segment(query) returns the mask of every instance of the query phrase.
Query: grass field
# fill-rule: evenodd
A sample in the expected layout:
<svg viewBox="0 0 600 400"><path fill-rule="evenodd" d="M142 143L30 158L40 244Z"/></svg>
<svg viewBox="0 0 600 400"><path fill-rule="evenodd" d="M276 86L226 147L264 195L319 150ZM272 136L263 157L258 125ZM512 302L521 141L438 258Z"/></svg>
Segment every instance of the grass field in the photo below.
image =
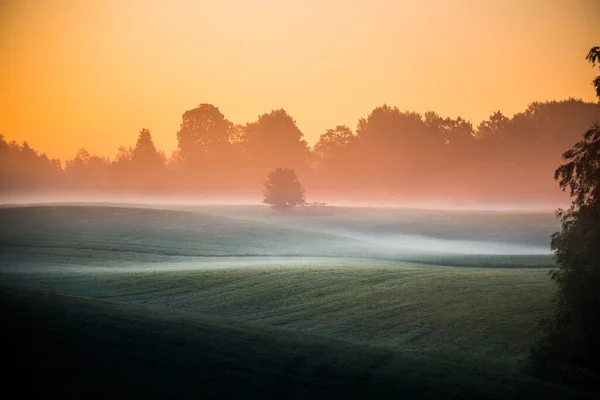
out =
<svg viewBox="0 0 600 400"><path fill-rule="evenodd" d="M465 269L461 268L393 266L385 267L347 267L281 267L164 272L24 275L5 276L4 282L76 295L217 315L289 328L404 351L418 351L454 359L464 359L473 364L491 364L517 372L525 366L529 347L533 342L537 321L549 313L552 288L542 269Z"/></svg>
<svg viewBox="0 0 600 400"><path fill-rule="evenodd" d="M287 330L211 316L181 312L39 292L31 292L3 287L0 293L0 305L4 322L0 327L4 345L13 351L20 351L19 357L3 359L10 364L3 390L18 390L19 395L48 398L105 398L109 397L180 398L359 398L459 399L548 398L592 398L587 393L558 385L540 382L524 376L509 376L419 355L405 354Z"/></svg>
<svg viewBox="0 0 600 400"><path fill-rule="evenodd" d="M339 396L355 393L380 393L438 397L443 393L462 398L502 398L505 394L546 393L545 398L563 392L526 376L528 349L535 339L537 322L550 312L554 288L545 274L553 264L549 254L549 235L558 227L553 215L540 213L449 212L414 210L332 208L281 216L261 207L178 207L171 209L130 208L109 206L6 207L0 210L0 283L16 288L49 290L77 297L8 290L9 298L23 299L24 307L43 308L50 314L57 312L51 304L63 303L96 311L70 315L86 320L82 323L118 330L121 324L134 324L138 330L157 321L137 320L137 313L158 318L166 330L172 317L182 324L196 324L197 318L213 322L196 333L184 333L189 340L204 341L226 326L247 327L266 334L258 342L294 340L318 343L316 352L294 342L292 360L286 356L291 349L262 354L258 361L240 360L241 369L223 370L218 357L190 356L190 363L206 363L232 379L256 375L255 379L263 383L268 374L254 370L266 367L266 356L278 358L280 374L291 373L297 357L320 366L290 379L290 387L299 387L299 398L331 389ZM250 342L224 334L230 350L228 369L238 359L232 355L238 345L242 359ZM85 342L100 340L95 333L70 325L65 329ZM357 380L363 385L358 392L344 392L344 382ZM369 360L354 369L352 362L337 361L336 356ZM169 359L164 364L178 371L185 360ZM258 390L246 381L238 389ZM323 384L326 375L340 381ZM383 392L377 392L373 382L380 382ZM140 362L132 350L132 363ZM193 389L210 385L204 381ZM28 324L39 323L32 317ZM54 329L44 335L56 335Z"/></svg>

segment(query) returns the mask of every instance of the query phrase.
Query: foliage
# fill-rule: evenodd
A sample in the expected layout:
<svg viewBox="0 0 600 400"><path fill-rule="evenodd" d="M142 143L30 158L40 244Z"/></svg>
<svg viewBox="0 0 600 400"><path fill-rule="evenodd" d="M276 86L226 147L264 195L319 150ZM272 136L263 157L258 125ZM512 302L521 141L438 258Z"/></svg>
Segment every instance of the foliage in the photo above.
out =
<svg viewBox="0 0 600 400"><path fill-rule="evenodd" d="M155 146L150 133L148 129L141 129L136 145L132 153L132 161L141 168L153 170L162 167L165 163L165 156L158 151Z"/></svg>
<svg viewBox="0 0 600 400"><path fill-rule="evenodd" d="M16 190L47 189L53 189L57 187L61 187L63 183L63 172L59 160L47 157L46 154L40 154L25 141L20 145L14 141L8 143L2 134L0 134L0 192Z"/></svg>
<svg viewBox="0 0 600 400"><path fill-rule="evenodd" d="M188 163L195 163L202 159L203 156L213 151L220 151L229 145L229 140L232 130L233 124L225 118L218 108L210 104L204 103L193 109L185 112L182 117L182 122L179 131L177 132L178 148L181 157Z"/></svg>
<svg viewBox="0 0 600 400"><path fill-rule="evenodd" d="M355 143L356 137L348 126L340 125L333 129L328 129L325 133L321 135L313 150L319 161L323 162L331 160L335 161L335 158L339 157L351 146Z"/></svg>
<svg viewBox="0 0 600 400"><path fill-rule="evenodd" d="M575 369L580 368L600 372L600 280L600 125L595 124L585 133L584 138L563 154L563 158L566 162L557 169L554 176L563 190L568 190L573 199L570 208L566 210L558 210L557 214L561 219L563 229L552 236L551 246L559 267L550 273L551 278L557 283L556 308L552 317L542 321L541 327L544 335L541 341L533 350L534 361L540 371L554 373L565 368ZM596 63L598 55L594 53L599 48L594 48L590 51L589 62Z"/></svg>
<svg viewBox="0 0 600 400"><path fill-rule="evenodd" d="M600 46L596 46L591 48L586 58L594 67L595 67L597 63L600 67ZM595 88L596 94L599 99L600 99L600 76L598 76L593 79L592 83Z"/></svg>
<svg viewBox="0 0 600 400"><path fill-rule="evenodd" d="M455 119L449 118L443 118L436 113L431 111L425 113L424 118L424 124L437 136L443 140L445 144L454 147L473 140L474 135L474 131L471 123L465 120L459 116Z"/></svg>
<svg viewBox="0 0 600 400"><path fill-rule="evenodd" d="M83 148L79 150L74 158L66 162L65 173L72 183L79 187L88 188L105 188L109 182L110 162L106 157L91 154Z"/></svg>
<svg viewBox="0 0 600 400"><path fill-rule="evenodd" d="M118 176L117 182L126 190L143 190L158 189L164 184L166 167L166 158L163 152L157 150L155 146L150 132L146 129L142 129L139 134L136 144L133 148L120 148L116 160L111 164L112 176Z"/></svg>
<svg viewBox="0 0 600 400"><path fill-rule="evenodd" d="M283 108L260 115L256 121L246 125L242 141L242 145L247 155L249 164L257 168L263 173L278 166L284 166L290 168L299 168L306 161L309 151L307 144L303 138L303 134L297 126L295 121Z"/></svg>
<svg viewBox="0 0 600 400"><path fill-rule="evenodd" d="M574 198L571 207L567 210L560 210L556 213L562 220L562 230L553 235L551 245L560 268L551 272L550 276L558 284L558 292L556 296L556 309L552 317L542 322L542 329L545 335L542 341L534 350L534 360L545 369L563 365L600 370L600 344L597 339L600 335L600 130L600 126L594 125L574 147L562 155L568 162L560 166L554 174L563 190L568 190Z"/></svg>
<svg viewBox="0 0 600 400"><path fill-rule="evenodd" d="M273 209L284 210L299 205L305 204L305 193L304 189L300 183L294 170L287 168L276 168L273 172L269 173L268 178L264 184L264 198L263 203L272 205Z"/></svg>
<svg viewBox="0 0 600 400"><path fill-rule="evenodd" d="M504 116L502 112L498 110L491 115L487 120L482 121L479 125L477 129L476 137L479 139L492 138L497 138L501 139L506 131L510 123L510 119Z"/></svg>

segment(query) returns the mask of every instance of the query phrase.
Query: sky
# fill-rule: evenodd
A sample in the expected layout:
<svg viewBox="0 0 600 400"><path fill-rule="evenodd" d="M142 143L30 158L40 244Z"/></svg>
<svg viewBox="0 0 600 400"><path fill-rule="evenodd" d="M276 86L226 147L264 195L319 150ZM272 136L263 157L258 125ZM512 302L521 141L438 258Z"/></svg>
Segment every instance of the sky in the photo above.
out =
<svg viewBox="0 0 600 400"><path fill-rule="evenodd" d="M301 0L171 0L0 0L0 132L7 140L26 141L36 149L63 160L72 158L81 146L96 154L114 157L120 145L133 146L141 128L150 129L157 147L169 153L177 147L176 135L183 113L201 103L214 103L231 122L244 124L273 109L284 108L295 120L311 145L327 129L343 123L355 130L358 119L384 103L423 113L431 109L443 116L462 116L476 125L497 109L510 116L524 109L531 102L575 97L595 102L591 81L597 73L584 59L590 47L600 45L600 1L596 0Z"/></svg>

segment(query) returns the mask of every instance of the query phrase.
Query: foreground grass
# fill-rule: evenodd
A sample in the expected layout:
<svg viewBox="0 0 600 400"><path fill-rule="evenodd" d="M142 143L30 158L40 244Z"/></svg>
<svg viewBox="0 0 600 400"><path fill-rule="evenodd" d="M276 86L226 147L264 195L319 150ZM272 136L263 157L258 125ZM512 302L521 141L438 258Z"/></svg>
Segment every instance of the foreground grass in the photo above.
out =
<svg viewBox="0 0 600 400"><path fill-rule="evenodd" d="M526 367L530 344L534 342L539 320L550 313L554 288L542 269L489 269L434 267L410 267L401 265L389 267L260 268L170 272L101 274L97 273L0 275L0 282L79 295L216 315L304 331L396 350L417 351L467 363L474 366L501 368L515 373Z"/></svg>
<svg viewBox="0 0 600 400"><path fill-rule="evenodd" d="M4 389L35 397L105 398L109 397L182 398L204 397L283 398L583 398L584 393L530 379L487 373L422 356L413 356L281 329L220 318L132 305L37 292L28 292L2 287L0 291L0 306L4 321L0 328L4 345L12 350L4 360L10 368Z"/></svg>

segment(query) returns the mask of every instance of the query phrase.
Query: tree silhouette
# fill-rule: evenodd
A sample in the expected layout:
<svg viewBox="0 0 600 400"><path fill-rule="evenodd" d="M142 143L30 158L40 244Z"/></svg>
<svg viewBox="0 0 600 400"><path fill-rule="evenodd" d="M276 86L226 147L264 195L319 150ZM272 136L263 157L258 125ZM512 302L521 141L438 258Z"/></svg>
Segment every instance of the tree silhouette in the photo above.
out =
<svg viewBox="0 0 600 400"><path fill-rule="evenodd" d="M305 202L305 192L294 170L287 168L277 168L269 174L267 179L264 184L264 198L263 203L272 205L273 208L280 210L286 210L298 205L303 205Z"/></svg>
<svg viewBox="0 0 600 400"><path fill-rule="evenodd" d="M201 160L209 153L222 152L224 147L228 147L231 131L233 124L225 118L218 108L210 104L200 104L198 107L187 111L182 115L182 121L180 129L177 133L178 146L179 154L184 163L193 164Z"/></svg>
<svg viewBox="0 0 600 400"><path fill-rule="evenodd" d="M154 170L163 166L165 162L164 154L158 151L155 146L150 133L148 129L142 129L139 135L135 146L132 152L131 160L133 164L142 168L146 168Z"/></svg>
<svg viewBox="0 0 600 400"><path fill-rule="evenodd" d="M389 196L398 192L400 188L410 187L413 193L426 191L433 170L439 167L440 155L444 150L444 138L428 128L420 114L410 111L401 112L398 108L386 104L377 107L366 117L359 120L356 131L360 149L361 171L360 181L362 186L371 187L375 195Z"/></svg>
<svg viewBox="0 0 600 400"><path fill-rule="evenodd" d="M268 173L278 167L292 168L303 177L303 184L325 196L347 196L356 200L377 199L403 202L405 196L420 199L432 196L450 198L454 201L562 201L567 197L557 189L547 171L560 163L560 154L576 142L593 121L600 121L599 104L570 98L562 101L532 102L526 109L508 118L498 110L474 129L470 122L460 117L444 117L430 110L423 115L388 105L377 107L357 122L356 133L346 126L339 125L323 133L311 151L294 119L283 109L273 110L244 125L234 125L212 104L202 104L184 113L177 137L177 148L168 160L154 145L150 132L145 129L141 131L134 146L121 146L111 163L107 158L82 153L67 161L64 170L58 160L52 160L31 148L26 142L21 145L0 140L0 189L5 190L27 190L44 187L78 189L104 189L114 191L154 190L239 196L255 193ZM600 63L600 50L595 46L586 57L595 66ZM597 90L600 77L594 81Z"/></svg>
<svg viewBox="0 0 600 400"><path fill-rule="evenodd" d="M501 111L496 111L486 120L482 121L479 125L475 134L476 137L480 139L501 139L506 131L510 123L510 119L505 116Z"/></svg>
<svg viewBox="0 0 600 400"><path fill-rule="evenodd" d="M157 190L164 187L166 176L166 158L163 152L157 150L152 139L151 133L146 129L142 129L139 134L135 146L127 148L123 146L119 147L115 160L110 164L111 174L111 186L126 191L140 190L144 191Z"/></svg>
<svg viewBox="0 0 600 400"><path fill-rule="evenodd" d="M574 199L569 210L558 210L557 215L561 218L562 230L553 234L551 244L559 269L551 272L551 278L557 283L556 308L552 317L543 321L544 338L534 349L534 359L540 367L549 368L557 364L600 370L600 344L598 340L600 333L600 125L594 125L574 147L562 155L567 162L556 169L555 176L563 190L568 190Z"/></svg>
<svg viewBox="0 0 600 400"><path fill-rule="evenodd" d="M139 135L135 146L131 151L130 161L127 164L130 182L128 187L140 189L145 191L158 189L164 187L166 158L163 152L158 151L155 146L150 133L148 129L142 129Z"/></svg>
<svg viewBox="0 0 600 400"><path fill-rule="evenodd" d="M596 46L591 48L586 58L595 68L596 64L600 64L600 46ZM600 99L600 75L596 77L595 77L592 83L595 89L597 97Z"/></svg>
<svg viewBox="0 0 600 400"><path fill-rule="evenodd" d="M564 369L564 365L576 368L586 368L600 372L600 280L600 125L595 124L585 133L584 138L563 154L563 158L566 162L557 168L554 176L563 190L568 190L573 199L569 210L558 210L557 214L561 219L562 230L552 235L551 247L554 252L559 268L550 273L551 278L557 283L556 308L552 316L542 321L543 339L533 349L534 362L544 372ZM588 58L593 65L596 58Z"/></svg>
<svg viewBox="0 0 600 400"><path fill-rule="evenodd" d="M27 191L43 189L53 189L62 186L64 176L59 160L48 158L43 152L41 154L34 149L25 141L20 145L14 141L7 142L2 134L0 134L0 194L11 191L18 191L23 190Z"/></svg>
<svg viewBox="0 0 600 400"><path fill-rule="evenodd" d="M105 189L109 186L111 179L109 168L110 164L109 160L105 157L91 154L84 148L79 150L74 158L66 161L65 169L65 173L73 187L87 189Z"/></svg>
<svg viewBox="0 0 600 400"><path fill-rule="evenodd" d="M436 113L431 111L425 113L424 118L424 124L443 140L445 145L459 146L464 145L465 142L470 141L474 138L474 131L471 123L460 117L454 119L447 117L448 118L443 118Z"/></svg>
<svg viewBox="0 0 600 400"><path fill-rule="evenodd" d="M302 139L303 135L293 118L287 114L286 110L280 109L259 116L258 120L246 125L243 145L250 162L261 169L270 169L277 166L282 166L298 168L305 162L308 155L308 147L306 142Z"/></svg>
<svg viewBox="0 0 600 400"><path fill-rule="evenodd" d="M325 133L321 135L313 150L319 160L324 161L322 162L332 161L344 154L355 143L356 137L347 126L339 125L334 129L328 129Z"/></svg>
<svg viewBox="0 0 600 400"><path fill-rule="evenodd" d="M339 125L332 129L328 129L321 135L312 152L313 160L316 164L316 178L323 187L323 191L333 191L340 190L346 192L363 185L356 181L356 177L360 172L360 163L358 160L360 147L356 136L347 126Z"/></svg>

